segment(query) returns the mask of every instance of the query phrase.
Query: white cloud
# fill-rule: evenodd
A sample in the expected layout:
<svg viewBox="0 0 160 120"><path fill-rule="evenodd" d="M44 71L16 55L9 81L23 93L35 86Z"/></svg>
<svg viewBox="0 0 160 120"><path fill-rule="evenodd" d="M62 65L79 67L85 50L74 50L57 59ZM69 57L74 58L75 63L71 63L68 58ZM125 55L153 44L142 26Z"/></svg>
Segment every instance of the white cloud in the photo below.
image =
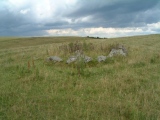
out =
<svg viewBox="0 0 160 120"><path fill-rule="evenodd" d="M92 36L107 37L109 38L114 37L131 36L136 35L140 35L152 33L157 33L156 30L159 29L160 29L160 22L157 23L149 24L148 24L144 27L139 27L135 28L137 27L120 28L105 28L101 27L97 28L83 28L78 30L68 29L56 29L46 30L46 31L49 35L58 36Z"/></svg>
<svg viewBox="0 0 160 120"><path fill-rule="evenodd" d="M51 1L49 0L42 0L44 1L39 0L42 2L38 2L37 0L33 2L36 2L32 4L32 7L34 14L35 19L39 22L40 21L47 20L45 19L49 19L53 16L51 15L54 14L55 10L55 6L53 5L51 5Z"/></svg>
<svg viewBox="0 0 160 120"><path fill-rule="evenodd" d="M76 8L72 7L76 4L77 0L9 0L5 2L5 4L6 8L12 13L16 14L20 13L23 14L27 14L29 12L31 13L28 15L32 16L32 19L30 20L34 19L34 22L45 22L43 23L50 21L54 22L55 21L59 21L59 20L64 18L63 15L64 14L68 13L68 12L73 10L74 9ZM28 8L30 9L25 9ZM3 4L4 6L4 3Z"/></svg>
<svg viewBox="0 0 160 120"><path fill-rule="evenodd" d="M57 29L54 29L50 30L45 31L50 35L63 36L78 36L79 31L76 31L72 29L65 29L61 30Z"/></svg>
<svg viewBox="0 0 160 120"><path fill-rule="evenodd" d="M8 0L8 4L15 7L20 7L25 5L28 1L29 0Z"/></svg>
<svg viewBox="0 0 160 120"><path fill-rule="evenodd" d="M156 30L160 30L160 22L157 23L147 24L148 29L152 32L154 32Z"/></svg>
<svg viewBox="0 0 160 120"><path fill-rule="evenodd" d="M27 9L20 10L21 15L22 14L26 14L31 10L29 8Z"/></svg>
<svg viewBox="0 0 160 120"><path fill-rule="evenodd" d="M83 23L88 22L90 22L92 20L92 16L84 16L86 17L82 17L72 20L74 19L68 18L67 18L62 19L70 24L76 24L81 23L85 22Z"/></svg>

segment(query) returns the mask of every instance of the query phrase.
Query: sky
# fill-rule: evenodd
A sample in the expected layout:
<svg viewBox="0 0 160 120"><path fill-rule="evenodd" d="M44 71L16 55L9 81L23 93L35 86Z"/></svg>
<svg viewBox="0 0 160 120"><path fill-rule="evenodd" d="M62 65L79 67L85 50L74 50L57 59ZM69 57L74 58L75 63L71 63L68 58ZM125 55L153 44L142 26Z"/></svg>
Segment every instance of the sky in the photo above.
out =
<svg viewBox="0 0 160 120"><path fill-rule="evenodd" d="M109 38L116 37L129 36L151 34L160 34L160 0L0 0L0 36L86 36L105 37Z"/></svg>

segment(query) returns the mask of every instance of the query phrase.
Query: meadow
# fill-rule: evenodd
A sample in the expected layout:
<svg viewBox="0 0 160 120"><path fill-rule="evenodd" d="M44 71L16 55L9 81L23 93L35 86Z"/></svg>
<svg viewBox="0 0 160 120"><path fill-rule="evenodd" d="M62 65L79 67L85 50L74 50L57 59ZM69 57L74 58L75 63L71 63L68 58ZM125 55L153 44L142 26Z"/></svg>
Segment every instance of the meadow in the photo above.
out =
<svg viewBox="0 0 160 120"><path fill-rule="evenodd" d="M0 120L78 120L156 120L160 119L160 34L155 35L151 35L128 37L101 39L95 39L84 37L27 37L23 38L19 37L0 37ZM84 64L85 63L79 64L73 63L69 65L65 63L69 56L73 55L73 52L70 48L77 42L83 44L83 52L87 55L93 58L92 62ZM120 56L109 58L104 62L98 63L96 59L98 55L108 55L111 48L117 44L123 44L128 51L128 55L126 57ZM50 56L60 56L64 61L59 63L47 62L45 59Z"/></svg>

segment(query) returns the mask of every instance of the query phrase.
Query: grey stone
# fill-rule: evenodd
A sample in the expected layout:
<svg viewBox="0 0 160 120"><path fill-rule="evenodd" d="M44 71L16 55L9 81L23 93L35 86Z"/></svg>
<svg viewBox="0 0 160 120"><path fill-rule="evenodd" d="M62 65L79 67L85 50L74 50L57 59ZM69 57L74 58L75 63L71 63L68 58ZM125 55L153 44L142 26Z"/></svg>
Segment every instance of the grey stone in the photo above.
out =
<svg viewBox="0 0 160 120"><path fill-rule="evenodd" d="M97 57L98 62L101 62L106 60L107 58L108 57L102 55Z"/></svg>
<svg viewBox="0 0 160 120"><path fill-rule="evenodd" d="M75 56L78 57L83 57L84 56L83 51L79 50L75 51Z"/></svg>
<svg viewBox="0 0 160 120"><path fill-rule="evenodd" d="M47 58L47 61L59 62L64 61L59 57L55 56L51 56Z"/></svg>
<svg viewBox="0 0 160 120"><path fill-rule="evenodd" d="M126 48L122 45L119 45L115 48L111 49L110 53L109 53L108 57L112 57L118 55L126 56L128 52Z"/></svg>
<svg viewBox="0 0 160 120"><path fill-rule="evenodd" d="M86 63L90 62L91 60L92 62L92 58L88 56L84 55L82 50L77 50L76 52L75 50L74 56L69 57L67 61L65 62L68 64L69 64L76 61L82 61Z"/></svg>
<svg viewBox="0 0 160 120"><path fill-rule="evenodd" d="M69 57L69 58L66 63L69 64L76 61L84 61L86 63L90 62L91 60L92 62L92 58L88 56L85 56L84 54L77 52L79 53L74 53L77 55L73 56Z"/></svg>
<svg viewBox="0 0 160 120"><path fill-rule="evenodd" d="M84 62L87 63L93 60L92 59L92 58L88 56L84 56Z"/></svg>
<svg viewBox="0 0 160 120"><path fill-rule="evenodd" d="M128 53L127 49L124 47L122 49L125 54L127 55Z"/></svg>
<svg viewBox="0 0 160 120"><path fill-rule="evenodd" d="M118 55L126 56L126 53L121 49L112 49L108 56L108 57L112 57Z"/></svg>
<svg viewBox="0 0 160 120"><path fill-rule="evenodd" d="M69 64L76 61L77 60L77 56L73 56L69 57L69 58L66 63Z"/></svg>
<svg viewBox="0 0 160 120"><path fill-rule="evenodd" d="M124 53L126 53L127 55L128 52L126 48L122 45L118 45L118 49L122 49Z"/></svg>

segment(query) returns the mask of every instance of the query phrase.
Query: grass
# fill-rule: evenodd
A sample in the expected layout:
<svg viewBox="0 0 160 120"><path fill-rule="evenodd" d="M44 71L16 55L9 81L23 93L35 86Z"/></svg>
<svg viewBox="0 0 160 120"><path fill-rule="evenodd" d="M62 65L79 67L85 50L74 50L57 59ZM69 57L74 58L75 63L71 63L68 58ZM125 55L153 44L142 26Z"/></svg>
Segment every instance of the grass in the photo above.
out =
<svg viewBox="0 0 160 120"><path fill-rule="evenodd" d="M160 119L160 52L160 35L150 35L146 36L140 36L119 38L101 39L96 40L96 39L76 37L62 37L28 38L0 38L0 119L4 120L29 119L41 119L50 120L54 119L61 120L79 120L77 119L91 120L156 120ZM80 75L78 73L76 63L68 65L65 63L68 57L73 54L61 47L73 43L78 40L85 45L85 54L95 59L90 63L83 65L82 71ZM128 50L128 57L123 57L119 56L112 58L108 58L106 62L99 63L95 60L98 55L108 55L109 51L109 48L118 43L123 44ZM56 55L64 59L62 63L49 63L45 62L46 57ZM94 46L91 50L86 48L91 42Z"/></svg>

